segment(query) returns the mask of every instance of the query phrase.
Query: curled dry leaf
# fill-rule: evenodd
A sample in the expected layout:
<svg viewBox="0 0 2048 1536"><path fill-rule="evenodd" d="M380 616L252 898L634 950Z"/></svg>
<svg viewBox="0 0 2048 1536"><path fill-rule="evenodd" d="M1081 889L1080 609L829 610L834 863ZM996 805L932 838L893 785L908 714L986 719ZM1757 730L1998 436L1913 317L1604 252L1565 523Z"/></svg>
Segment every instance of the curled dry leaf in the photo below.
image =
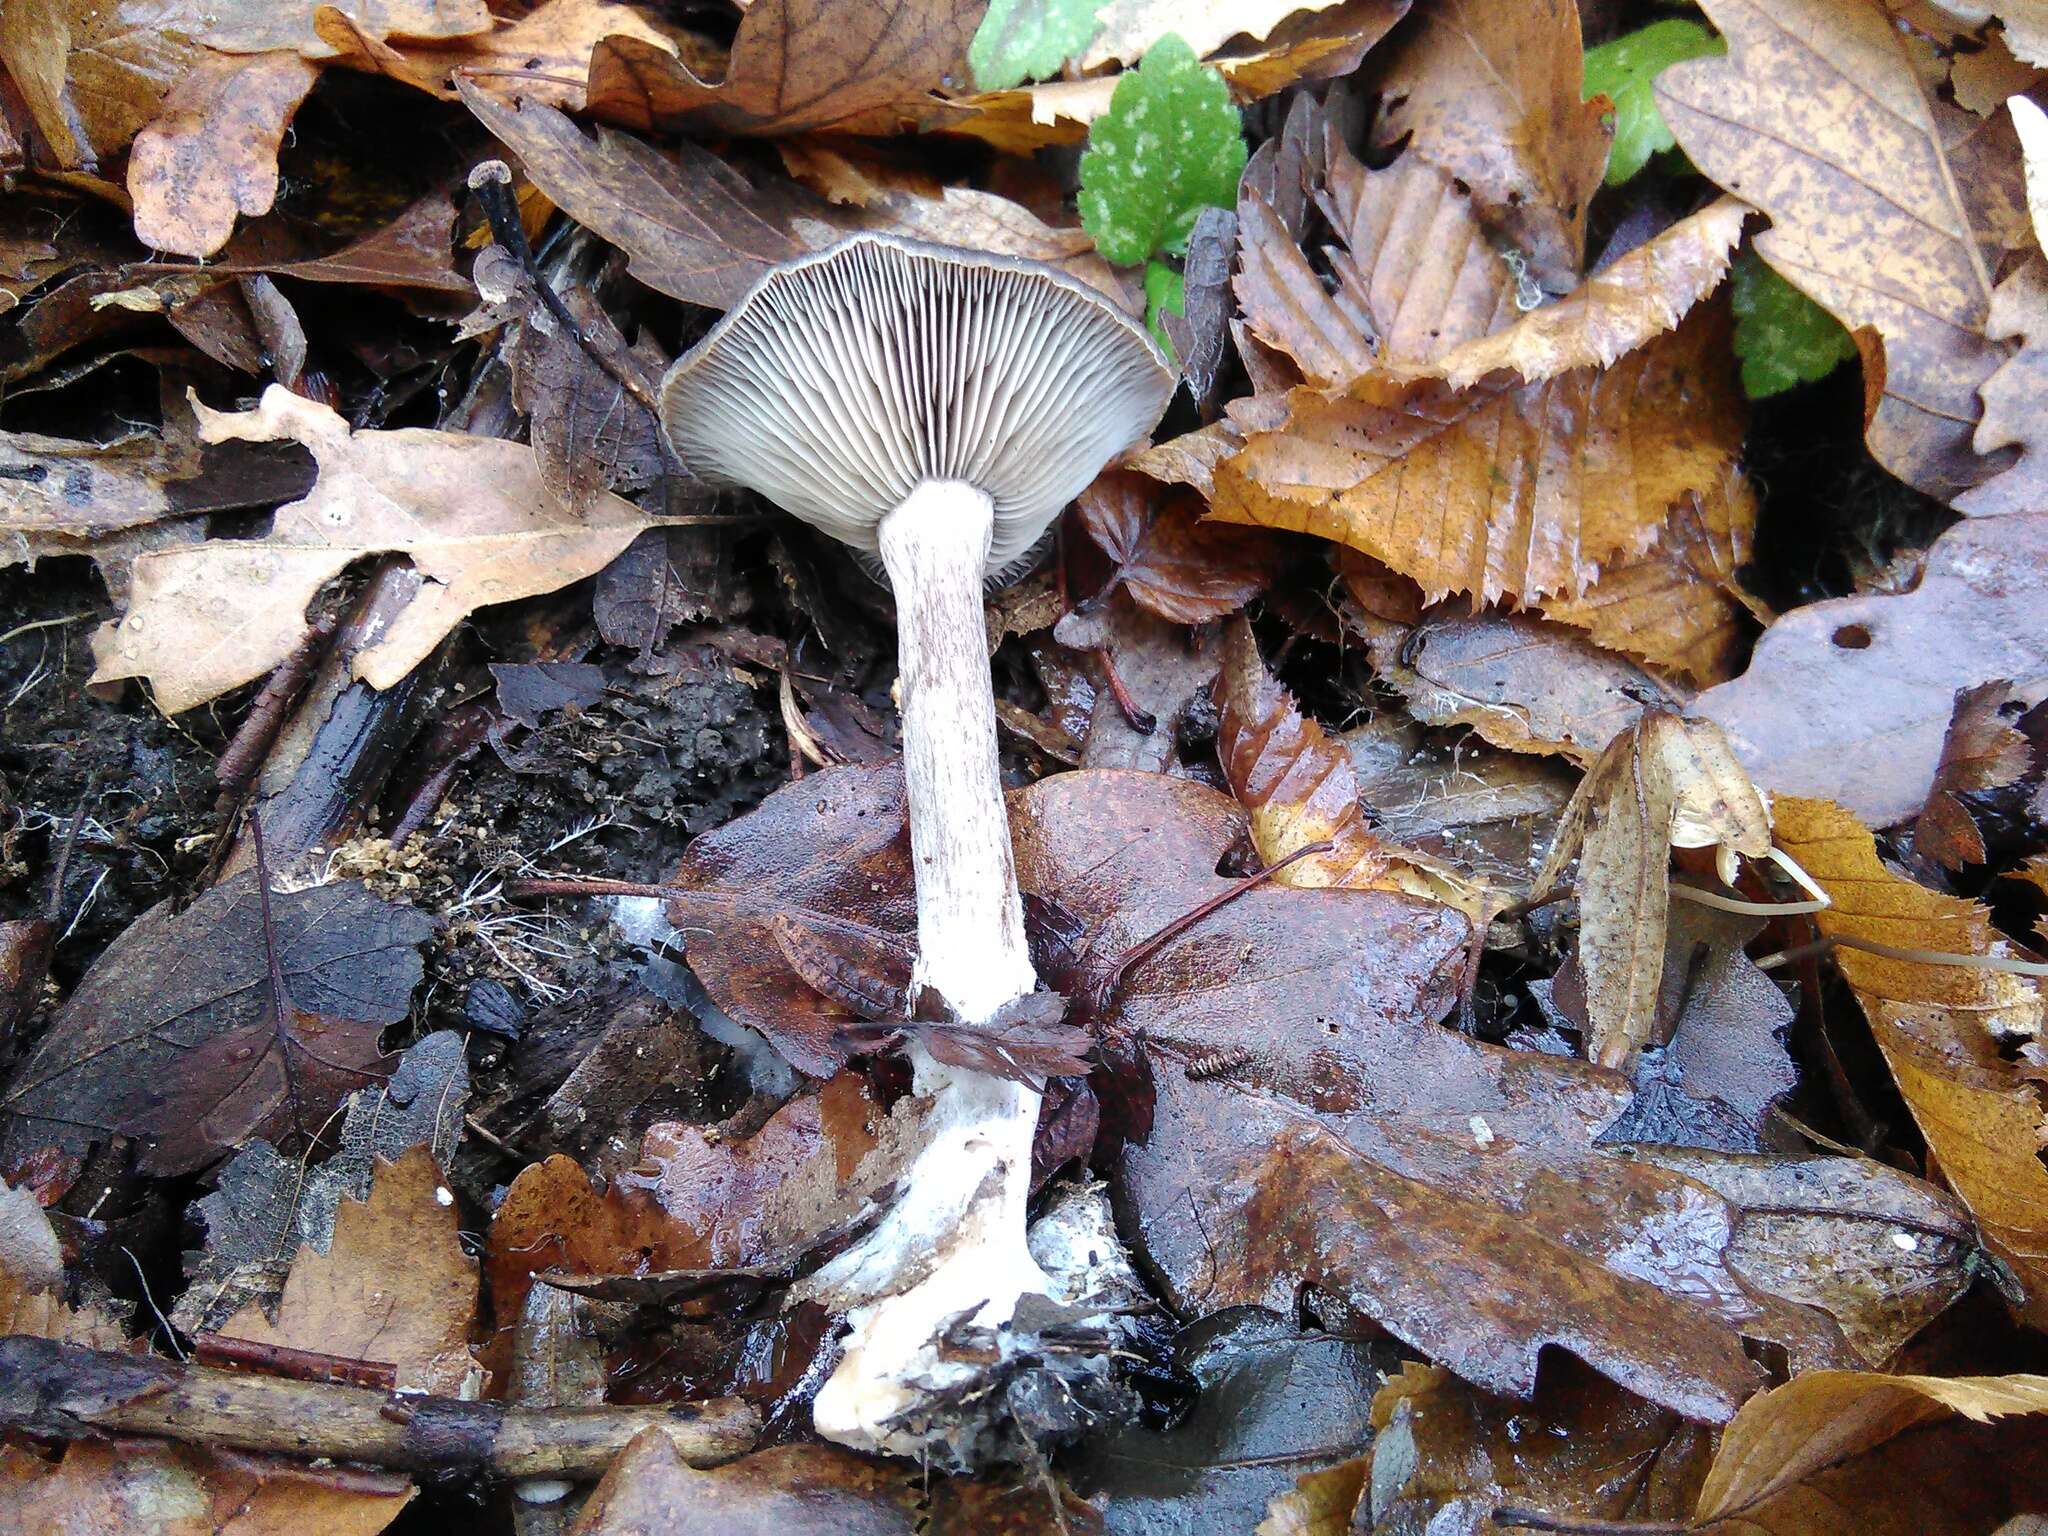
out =
<svg viewBox="0 0 2048 1536"><path fill-rule="evenodd" d="M396 1160L376 1167L366 1200L342 1199L336 1208L331 1243L324 1253L310 1245L298 1249L273 1319L253 1302L221 1324L219 1333L259 1344L395 1366L397 1390L473 1397L479 1369L467 1346L478 1300L478 1262L463 1250L455 1201L425 1146L415 1146Z"/></svg>
<svg viewBox="0 0 2048 1536"><path fill-rule="evenodd" d="M1901 33L1879 5L1818 0L1704 0L1708 17L1729 43L1728 56L1680 63L1659 77L1654 94L1687 157L1720 185L1771 216L1773 226L1755 239L1765 261L1862 338L1869 400L1868 442L1877 460L1912 485L1944 499L1966 490L2000 466L1977 458L1970 438L1981 413L1978 393L2007 353L1987 332L2000 254L2026 240L2018 148L2008 117L1984 120L1932 98L1914 69Z"/></svg>
<svg viewBox="0 0 2048 1536"><path fill-rule="evenodd" d="M1558 887L1574 858L1578 859L1579 949L1588 1015L1587 1056L1602 1065L1628 1071L1652 1032L1664 964L1671 848L1717 848L1726 863L1734 854L1757 859L1771 852L1771 813L1740 767L1718 727L1656 710L1611 743L1589 772L1568 806L1532 895L1539 900Z"/></svg>
<svg viewBox="0 0 2048 1536"><path fill-rule="evenodd" d="M1751 209L1737 198L1724 197L1675 224L1586 279L1567 296L1533 310L1504 329L1458 345L1434 361L1433 369L1459 388L1469 387L1496 369L1509 369L1530 382L1581 367L1606 367L1655 336L1672 329L1725 278Z"/></svg>
<svg viewBox="0 0 2048 1536"><path fill-rule="evenodd" d="M2003 1522L2048 1508L2048 1463L2039 1454L2039 1414L2048 1413L2048 1377L2033 1375L1955 1378L1820 1370L1753 1398L1727 1427L1698 1497L1690 1529L1782 1535L1899 1529L1901 1491L1909 1490L1911 1529L1938 1536L2016 1528Z"/></svg>
<svg viewBox="0 0 2048 1536"><path fill-rule="evenodd" d="M1604 98L1582 100L1583 64L1579 8L1569 0L1518 0L1505 5L1479 0L1452 0L1428 9L1379 72L1379 87L1387 99L1374 138L1383 147L1407 140L1408 150L1467 188L1479 222L1505 239L1551 292L1565 292L1578 281L1589 205L1605 171L1611 135Z"/></svg>
<svg viewBox="0 0 2048 1536"><path fill-rule="evenodd" d="M2048 1121L2025 1063L2006 1059L2011 1040L2040 1035L2044 1009L2037 983L2005 972L1838 948L1834 961L1858 998L1895 1080L1943 1177L1972 1210L1992 1251L2013 1268L2027 1291L2025 1315L2038 1326L2048 1315L2048 1173L2038 1155L2048 1136ZM1920 887L1880 863L1871 834L1846 811L1824 802L1785 797L1776 804L1778 841L1835 900L1813 919L1824 936L1844 936L1934 955L1984 956L2008 952L1981 905Z"/></svg>
<svg viewBox="0 0 2048 1536"><path fill-rule="evenodd" d="M1432 598L1467 591L1478 601L1582 594L1606 561L1645 550L1677 500L1718 483L1739 449L1746 416L1729 365L1726 311L1711 307L1604 370L1576 370L1531 385L1484 384L1462 393L1437 380L1405 381L1369 373L1336 398L1303 388L1290 393L1285 429L1250 432L1241 451L1216 465L1214 515L1225 520L1311 533L1353 547L1416 579Z"/></svg>
<svg viewBox="0 0 2048 1536"><path fill-rule="evenodd" d="M1314 843L1329 842L1329 850L1294 860L1275 878L1296 887L1399 891L1453 905L1477 926L1486 922L1493 902L1482 884L1460 875L1439 861L1389 843L1368 824L1349 754L1300 710L1286 688L1267 671L1249 625L1240 619L1226 627L1216 691L1219 716L1217 751L1228 785L1248 815L1252 839L1261 859L1270 866Z"/></svg>
<svg viewBox="0 0 2048 1536"><path fill-rule="evenodd" d="M1284 552L1280 539L1265 531L1205 522L1199 497L1165 488L1145 476L1122 470L1107 470L1076 501L1082 526L1115 564L1109 585L1121 585L1140 606L1165 620L1195 625L1230 615L1264 590L1281 564Z"/></svg>
<svg viewBox="0 0 2048 1536"><path fill-rule="evenodd" d="M1930 549L1918 587L1902 595L1878 593L1813 603L1778 619L1759 640L1745 675L1702 692L1692 712L1720 723L1750 775L1766 790L1834 800L1878 828L1916 816L1932 783L1956 691L1998 679L2025 682L2048 674L2048 633L2038 621L2036 594L2048 569L2048 511L1962 523L1943 534Z"/></svg>
<svg viewBox="0 0 2048 1536"><path fill-rule="evenodd" d="M357 656L356 675L376 688L389 688L426 657L473 608L558 589L601 569L641 532L662 522L615 496L599 493L578 517L545 492L532 448L498 438L420 429L352 432L336 411L272 385L253 412L221 413L197 405L204 442L293 440L308 447L321 470L311 494L279 509L265 538L217 541L137 557L129 606L116 627L96 638L97 681L145 677L167 715L191 708L269 671L306 636L306 607L322 585L367 555L404 551L427 580L380 641Z"/></svg>
<svg viewBox="0 0 2048 1536"><path fill-rule="evenodd" d="M165 97L160 116L136 136L126 173L137 237L149 246L185 256L210 257L226 244L237 216L268 213L277 191L277 151L294 113L314 84L316 69L296 52L282 51L241 56L209 52Z"/></svg>

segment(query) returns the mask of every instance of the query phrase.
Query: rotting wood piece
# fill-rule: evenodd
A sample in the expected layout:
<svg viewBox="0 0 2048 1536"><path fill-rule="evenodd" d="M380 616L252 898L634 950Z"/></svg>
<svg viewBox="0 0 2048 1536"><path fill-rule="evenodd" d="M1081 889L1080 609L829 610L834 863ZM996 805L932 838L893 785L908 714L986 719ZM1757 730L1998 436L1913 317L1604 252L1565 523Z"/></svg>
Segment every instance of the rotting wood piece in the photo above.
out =
<svg viewBox="0 0 2048 1536"><path fill-rule="evenodd" d="M114 1433L156 1435L194 1444L363 1463L447 1478L595 1478L627 1443L649 1427L663 1431L689 1465L713 1465L749 1451L760 1429L751 1406L732 1398L642 1407L524 1408L424 1394L402 1394L329 1383L290 1380L85 1348L26 1335L0 1338L0 1428L66 1441Z"/></svg>

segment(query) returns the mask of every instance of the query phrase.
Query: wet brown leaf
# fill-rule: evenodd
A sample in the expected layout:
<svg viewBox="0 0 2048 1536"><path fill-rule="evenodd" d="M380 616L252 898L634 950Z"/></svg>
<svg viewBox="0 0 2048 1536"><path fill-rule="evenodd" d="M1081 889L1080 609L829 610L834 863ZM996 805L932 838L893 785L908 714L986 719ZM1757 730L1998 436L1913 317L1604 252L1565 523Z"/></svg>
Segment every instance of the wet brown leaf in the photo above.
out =
<svg viewBox="0 0 2048 1536"><path fill-rule="evenodd" d="M1870 450L1881 463L1914 486L1944 499L1977 484L1999 465L1976 457L1970 439L1982 410L1977 394L2007 354L1986 332L2001 252L2026 239L2018 148L2008 116L1984 120L1932 98L1914 70L1901 36L1879 6L1811 0L1765 5L1753 0L1706 0L1706 15L1729 42L1729 55L1680 63L1658 78L1655 98L1683 150L1709 177L1773 219L1755 247L1772 267L1864 338Z"/></svg>
<svg viewBox="0 0 2048 1536"><path fill-rule="evenodd" d="M577 289L562 301L587 338L597 339L590 347L557 323L544 330L528 321L512 351L513 403L529 415L529 431L544 488L555 500L579 515L600 492L642 490L660 477L668 461L653 412L634 398L593 353L600 350L627 370L639 370L652 393L665 361L652 345L630 352L616 327L587 290Z"/></svg>
<svg viewBox="0 0 2048 1536"><path fill-rule="evenodd" d="M337 1206L330 1245L325 1253L307 1244L295 1256L274 1319L254 1302L221 1324L219 1333L260 1344L396 1366L396 1389L454 1396L475 1395L472 1377L479 1369L467 1346L478 1302L478 1263L463 1250L455 1201L425 1146L415 1146L395 1161L377 1165L366 1200L344 1199Z"/></svg>
<svg viewBox="0 0 2048 1536"><path fill-rule="evenodd" d="M1291 392L1285 429L1250 432L1241 451L1216 466L1214 515L1225 520L1307 532L1353 547L1416 579L1432 597L1467 591L1478 601L1582 594L1605 562L1646 549L1677 500L1718 483L1739 449L1745 413L1728 364L1725 312L1707 309L1603 371L1577 370L1531 385L1486 384L1461 393L1438 381L1405 382L1369 373L1335 399L1304 388Z"/></svg>
<svg viewBox="0 0 2048 1536"><path fill-rule="evenodd" d="M1263 863L1273 865L1313 843L1329 842L1329 850L1297 859L1275 877L1294 887L1397 891L1453 905L1476 924L1485 922L1492 901L1484 888L1436 861L1390 843L1368 824L1349 754L1300 711L1287 689L1267 671L1249 625L1240 620L1225 627L1216 693L1219 716L1217 751L1227 784L1247 813L1253 842Z"/></svg>
<svg viewBox="0 0 2048 1536"><path fill-rule="evenodd" d="M55 1339L102 1350L134 1349L120 1313L106 1300L89 1294L72 1304L61 1245L47 1215L28 1186L0 1183L0 1334L20 1334Z"/></svg>
<svg viewBox="0 0 2048 1536"><path fill-rule="evenodd" d="M1604 102L1581 100L1583 74L1578 7L1569 0L1514 0L1507 4L1455 0L1429 9L1381 70L1378 87L1387 95L1374 136L1381 147L1408 142L1407 154L1421 158L1467 189L1478 221L1515 247L1533 275L1553 293L1575 286L1583 256L1586 215L1605 168L1612 131L1604 120Z"/></svg>
<svg viewBox="0 0 2048 1536"><path fill-rule="evenodd" d="M1974 1212L1989 1246L2018 1273L2029 1295L2024 1314L2038 1326L2048 1311L2048 1172L2039 1160L2048 1125L2025 1063L2007 1059L2003 1047L2015 1038L2039 1036L2044 1008L2036 983L2007 973L1838 949L1834 960L1855 994L1941 1174ZM1775 805L1778 841L1835 900L1813 919L1821 932L1944 955L1995 955L2008 950L1980 905L1926 889L1893 873L1879 862L1872 837L1849 813L1824 802L1783 797Z"/></svg>
<svg viewBox="0 0 2048 1536"><path fill-rule="evenodd" d="M2048 1508L2048 1461L2041 1458L2039 1415L2048 1411L2048 1377L2026 1375L1948 1378L1826 1371L1806 1375L1753 1399L1728 1427L1699 1496L1691 1528L1721 1536L1756 1532L1768 1536L1907 1536L1955 1536L1998 1529L2007 1518Z"/></svg>
<svg viewBox="0 0 2048 1536"><path fill-rule="evenodd" d="M238 215L256 216L269 212L277 190L277 153L291 120L316 79L316 68L295 52L281 51L241 56L208 52L163 101L160 115L136 136L126 173L137 235L146 245L185 256L210 257L228 242Z"/></svg>
<svg viewBox="0 0 2048 1536"><path fill-rule="evenodd" d="M1951 870L1987 860L1984 840L1961 797L1968 792L2013 784L2025 776L2032 767L2032 748L2026 736L2006 720L2005 707L2010 703L2024 707L2009 683L1993 682L1959 692L1929 793L1913 828L1913 851Z"/></svg>
<svg viewBox="0 0 2048 1536"><path fill-rule="evenodd" d="M392 1522L413 1496L413 1484L402 1474L351 1467L313 1468L288 1460L157 1440L75 1441L55 1464L13 1447L0 1450L0 1485L6 1486L11 1518L22 1522L20 1529L45 1532L148 1531L154 1536L293 1536L313 1530L325 1536L374 1536Z"/></svg>
<svg viewBox="0 0 2048 1536"><path fill-rule="evenodd" d="M307 605L321 586L367 554L403 550L430 580L379 643L358 655L355 675L375 687L389 688L421 661L476 607L550 591L597 572L644 530L661 522L615 496L599 493L579 517L546 493L531 447L496 438L421 429L353 432L333 410L272 385L255 411L219 414L199 405L202 437L208 442L292 440L310 448L322 474L309 496L279 509L265 538L215 541L137 558L130 604L116 627L96 639L99 681L146 677L162 711L177 714L269 671L305 637Z"/></svg>
<svg viewBox="0 0 2048 1536"><path fill-rule="evenodd" d="M1330 1290L1408 1343L1497 1391L1528 1392L1542 1343L1563 1346L1652 1399L1702 1418L1724 1419L1757 1383L1737 1336L1776 1336L1808 1364L1848 1358L1840 1332L1820 1314L1752 1294L1722 1259L1736 1216L1710 1189L1657 1167L1604 1155L1589 1145L1627 1098L1619 1077L1583 1063L1486 1046L1432 1022L1450 1006L1466 925L1449 909L1386 893L1261 887L1244 893L1124 975L1101 1021L1113 1046L1143 1040L1154 1110L1120 1154L1119 1174L1138 1240L1177 1310L1195 1315L1244 1302L1289 1310L1304 1283ZM1078 966L1084 978L1228 884L1213 870L1244 825L1238 811L1209 790L1155 775L1066 775L1018 794L1013 821L1023 884L1067 910L1088 940Z"/></svg>
<svg viewBox="0 0 2048 1536"><path fill-rule="evenodd" d="M796 920L807 929L906 945L914 942L915 912L901 765L829 769L781 789L750 814L691 843L672 884L682 889L669 901L669 919L683 935L692 967L721 1009L762 1032L794 1066L813 1077L829 1077L848 1057L838 1032L857 1015L810 986L790 966L775 932L776 919Z"/></svg>
<svg viewBox="0 0 2048 1536"><path fill-rule="evenodd" d="M8 1114L6 1147L75 1146L116 1133L145 1138L144 1169L166 1173L194 1171L252 1134L285 1135L294 1120L315 1131L346 1093L364 1086L366 1072L380 1062L376 1041L383 1028L404 1018L423 969L417 950L436 926L424 913L378 901L359 883L346 881L271 898L278 956L291 1007L281 1033L270 1012L265 947L253 875L243 875L215 887L175 916L167 903L143 915L103 952L17 1073L1 1106Z"/></svg>
<svg viewBox="0 0 2048 1536"><path fill-rule="evenodd" d="M617 38L600 43L591 61L588 109L610 121L636 126L770 135L829 128L845 132L892 131L903 117L916 118L936 106L934 91L967 82L966 51L984 8L970 0L864 0L851 4L817 0L754 0L741 19L722 80L707 81L674 55L637 39Z"/></svg>
<svg viewBox="0 0 2048 1536"><path fill-rule="evenodd" d="M1872 594L1810 604L1783 617L1762 636L1745 675L1701 693L1693 712L1720 723L1752 777L1766 790L1835 800L1877 828L1917 815L1932 782L1956 691L2003 678L2022 683L2048 674L2048 634L2038 622L2036 597L2048 567L2048 511L1964 523L1947 531L1930 549L1919 585L1906 595Z"/></svg>
<svg viewBox="0 0 2048 1536"><path fill-rule="evenodd" d="M1082 525L1115 565L1109 584L1122 586L1141 607L1164 619L1183 624L1200 624L1233 613L1265 589L1285 556L1279 539L1267 532L1206 522L1199 497L1162 488L1157 482L1126 470L1107 470L1076 501Z"/></svg>
<svg viewBox="0 0 2048 1536"><path fill-rule="evenodd" d="M1657 710L1611 742L1574 794L1535 886L1533 900L1558 888L1575 857L1579 861L1575 884L1580 916L1579 960L1584 974L1588 1026L1586 1055L1602 1065L1629 1072L1653 1030L1664 963L1671 849L1715 847L1723 856L1763 857L1771 848L1770 812L1739 766L1718 727Z"/></svg>
<svg viewBox="0 0 2048 1536"><path fill-rule="evenodd" d="M1736 572L1751 560L1758 502L1748 480L1732 470L1719 481L1679 501L1645 554L1609 563L1580 598L1551 598L1540 604L1543 618L1585 630L1602 647L1632 655L1704 687L1735 676L1735 664L1752 627L1752 604L1741 592Z"/></svg>
<svg viewBox="0 0 2048 1536"><path fill-rule="evenodd" d="M1448 1509L1467 1515L1462 1530L1481 1534L1524 1529L1512 1519L1489 1519L1502 1506L1541 1511L1560 1520L1673 1521L1688 1515L1713 1455L1710 1433L1562 1360L1546 1371L1532 1403L1487 1395L1435 1367L1410 1363L1375 1396L1371 1410L1376 1429L1368 1500L1355 1529L1371 1536L1395 1536Z"/></svg>

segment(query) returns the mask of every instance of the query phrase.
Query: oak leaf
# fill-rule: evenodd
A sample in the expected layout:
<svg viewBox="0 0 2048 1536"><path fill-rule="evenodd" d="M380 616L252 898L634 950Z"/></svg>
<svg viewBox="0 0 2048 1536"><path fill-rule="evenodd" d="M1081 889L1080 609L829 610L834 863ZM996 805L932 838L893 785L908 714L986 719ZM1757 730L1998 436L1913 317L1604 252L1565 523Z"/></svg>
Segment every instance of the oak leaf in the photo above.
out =
<svg viewBox="0 0 2048 1536"><path fill-rule="evenodd" d="M1974 455L1970 435L1981 413L1978 392L2007 353L1986 331L2001 252L2025 239L2018 149L2008 117L1984 120L1930 97L1886 11L1873 2L1706 0L1704 10L1730 46L1726 58L1692 60L1665 71L1655 86L1657 101L1684 151L1709 177L1773 218L1754 244L1766 262L1862 338L1871 408L1867 425L1871 451L1888 469L1922 490L1949 498L1998 468Z"/></svg>
<svg viewBox="0 0 2048 1536"><path fill-rule="evenodd" d="M1461 392L1438 380L1405 381L1368 373L1334 398L1304 387L1289 394L1286 428L1250 432L1240 452L1216 465L1214 517L1313 534L1356 548L1419 582L1431 598L1468 591L1479 605L1506 595L1532 601L1551 594L1581 595L1605 562L1646 549L1675 502L1720 480L1739 449L1745 416L1726 353L1726 311L1708 308L1604 370L1579 369L1532 384L1486 383Z"/></svg>
<svg viewBox="0 0 2048 1536"><path fill-rule="evenodd" d="M1786 796L1775 804L1778 841L1834 900L1813 919L1824 936L1865 940L1918 953L1898 958L1839 947L1834 960L1863 1008L1879 1047L1942 1175L1975 1214L1989 1247L2017 1272L2028 1294L2024 1315L2038 1326L2048 1315L2048 1173L2038 1155L2048 1136L2048 1118L2024 1063L2009 1060L2006 1048L2015 1037L2039 1036L2045 1012L2037 984L2006 972L1949 964L1916 954L1982 956L2007 952L1982 905L1933 891L1894 874L1879 861L1871 834L1846 811L1825 802Z"/></svg>
<svg viewBox="0 0 2048 1536"><path fill-rule="evenodd" d="M1973 440L1977 452L1989 455L2011 447L2020 450L2018 461L1954 499L1956 509L1973 516L2048 510L2048 262L2036 255L1999 283L1992 296L1985 328L1991 339L2018 341L2018 349L1981 384L1983 410Z"/></svg>
<svg viewBox="0 0 2048 1536"><path fill-rule="evenodd" d="M455 1201L425 1146L415 1146L393 1161L376 1166L366 1199L343 1198L338 1204L328 1251L302 1245L293 1261L273 1319L254 1301L221 1324L220 1334L261 1344L395 1366L397 1390L471 1397L478 1367L467 1346L478 1300L478 1262L463 1250Z"/></svg>
<svg viewBox="0 0 2048 1536"><path fill-rule="evenodd" d="M307 632L306 606L321 587L365 555L406 552L427 582L379 642L358 656L355 675L379 689L395 685L475 608L554 590L601 570L641 532L662 522L613 495L597 494L579 518L546 493L532 448L502 439L421 429L353 432L335 411L272 385L251 412L221 413L197 405L205 442L296 440L311 450L321 475L309 496L280 508L266 537L223 540L138 557L130 602L119 623L96 639L97 680L146 677L163 712L176 715L263 674L282 660Z"/></svg>
<svg viewBox="0 0 2048 1536"><path fill-rule="evenodd" d="M1721 724L1751 777L1766 790L1835 800L1877 828L1916 816L1932 783L1956 691L1998 679L2021 683L2048 675L2048 635L2038 621L2037 595L2048 567L2048 511L1968 521L1946 531L1930 549L1918 587L1901 595L1876 593L1809 604L1779 619L1761 636L1744 675L1700 693L1692 710Z"/></svg>

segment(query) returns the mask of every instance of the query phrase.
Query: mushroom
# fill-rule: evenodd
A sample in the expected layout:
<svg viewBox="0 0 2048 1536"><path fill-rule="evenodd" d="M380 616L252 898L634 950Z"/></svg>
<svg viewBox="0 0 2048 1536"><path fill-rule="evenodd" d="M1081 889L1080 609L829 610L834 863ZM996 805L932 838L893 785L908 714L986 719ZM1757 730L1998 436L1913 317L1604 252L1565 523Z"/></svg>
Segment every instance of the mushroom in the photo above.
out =
<svg viewBox="0 0 2048 1536"><path fill-rule="evenodd" d="M987 583L1015 573L1064 507L1114 455L1150 434L1176 383L1143 329L1093 290L1042 264L865 233L772 270L665 377L659 395L663 428L681 460L706 480L748 487L884 567L897 604L904 757L917 902L919 983L937 993L960 1020L980 1024L1034 988L1003 795L982 600ZM931 1098L924 1140L894 1204L870 1233L812 1277L815 1293L849 1309L850 1330L840 1365L816 1399L816 1425L826 1437L862 1448L916 1453L941 1436L934 1409L973 1395L975 1368L941 1357L941 1336L963 1316L992 1329L1009 1321L1021 1297L1049 1291L1025 1244L1030 1155L1041 1095L1031 1086L940 1063L913 1045L916 1091Z"/></svg>

